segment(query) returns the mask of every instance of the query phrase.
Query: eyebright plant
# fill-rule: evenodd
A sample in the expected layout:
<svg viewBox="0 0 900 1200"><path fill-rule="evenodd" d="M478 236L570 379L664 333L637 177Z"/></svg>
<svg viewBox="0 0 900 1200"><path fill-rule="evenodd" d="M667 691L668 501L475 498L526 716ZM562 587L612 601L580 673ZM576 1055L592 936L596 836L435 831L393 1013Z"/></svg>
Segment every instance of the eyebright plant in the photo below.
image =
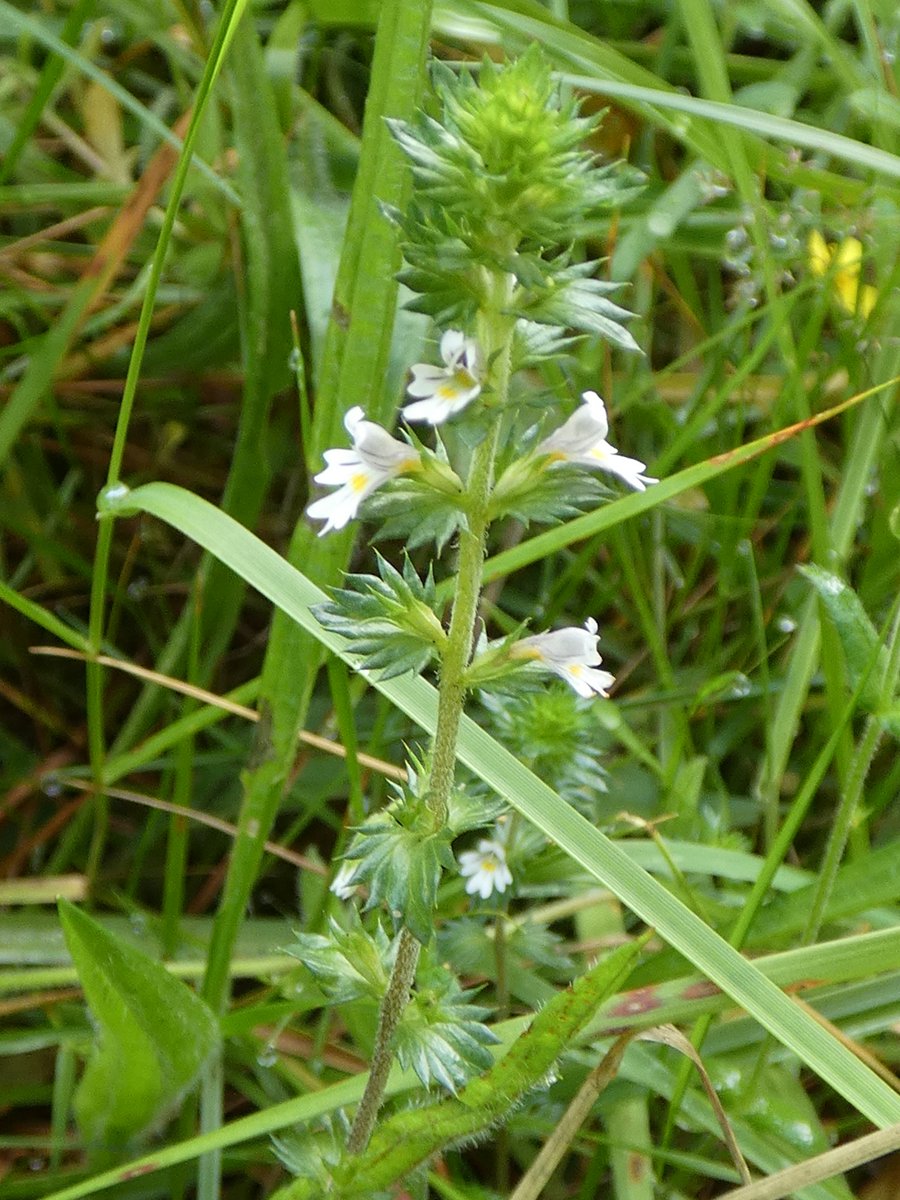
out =
<svg viewBox="0 0 900 1200"><path fill-rule="evenodd" d="M497 802L457 784L456 741L463 708L476 691L527 695L535 679L559 678L571 689L569 705L606 697L615 680L600 664L598 622L530 633L525 627L491 641L477 618L484 560L492 523L508 515L547 522L572 514L581 502L596 504L620 486L642 490L655 482L642 461L623 455L610 443L606 406L595 390L585 391L579 406L535 392L531 369L558 359L575 338L601 338L620 350L639 352L625 325L631 314L608 297L620 287L601 278L598 262L577 257L572 238L600 213L629 199L637 176L621 164L603 164L584 146L598 119L580 116L577 99L555 81L538 47L510 65L455 72L435 63L433 105L411 122L391 122L392 133L411 164L416 200L405 213L386 212L403 230L405 265L400 277L415 294L410 306L433 316L439 330L434 361L412 364L400 437L369 421L358 406L344 420L352 446L330 450L316 482L332 489L308 507L324 534L370 515L391 538L405 530L407 548L432 543L435 561L452 536L456 550L454 599L447 612L438 604L432 566L423 580L406 555L399 570L379 556L378 575L352 575L316 615L346 639L361 668L388 674L435 670L439 697L437 732L388 806L369 814L354 832L332 888L342 909L361 903L379 919L371 934L358 917L336 919L329 935L299 935L296 950L329 998L363 997L380 1005L370 1075L339 1163L331 1149L311 1175L330 1179L328 1194L340 1200L370 1141L393 1058L412 1066L424 1083L454 1091L487 1065L485 1013L434 958L432 945L441 888L456 883L461 903L506 902L515 895L515 817L503 821ZM603 787L598 767L581 757L571 782L579 798L585 786ZM483 835L454 856L454 839L476 829ZM498 1120L511 1102L499 1096L484 1106ZM299 1181L278 1193L283 1200L307 1195ZM562 1034L546 1052L548 1066L566 1044ZM421 440L409 423L425 426Z"/></svg>

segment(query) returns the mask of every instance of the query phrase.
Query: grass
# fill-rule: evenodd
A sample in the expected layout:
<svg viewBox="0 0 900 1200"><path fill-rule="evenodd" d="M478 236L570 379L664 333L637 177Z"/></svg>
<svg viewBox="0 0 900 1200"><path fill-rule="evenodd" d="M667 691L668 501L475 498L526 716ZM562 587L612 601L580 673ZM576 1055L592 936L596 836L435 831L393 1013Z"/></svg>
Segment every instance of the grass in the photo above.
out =
<svg viewBox="0 0 900 1200"><path fill-rule="evenodd" d="M389 424L428 324L396 306L397 234L375 203L405 204L410 185L380 117L412 113L422 95L424 47L452 62L520 52L534 39L592 108L609 108L597 148L640 167L648 186L614 218L570 233L627 285L641 358L585 342L530 385L570 396L595 386L610 403L616 444L647 461L662 483L547 530L507 527L486 561L492 631L599 621L616 692L587 709L578 746L599 756L608 789L573 808L534 762L534 728L515 745L486 711L464 724L461 764L523 815L528 840L509 913L472 909L452 873L442 884L440 954L481 991L504 1048L553 991L642 919L658 933L627 993L600 1008L595 1033L675 1021L698 1047L745 1160L762 1177L838 1146L838 1158L786 1185L809 1200L855 1194L853 1139L900 1120L892 1031L900 1003L896 725L899 462L896 387L900 366L897 19L891 5L758 5L753 15L692 0L672 6L458 0L434 9L418 2L224 5L213 23L195 6L88 2L2 9L0 116L0 530L0 812L1 1196L269 1196L284 1178L269 1141L359 1100L371 1046L371 1014L361 1002L331 1010L285 949L295 928L318 933L344 908L326 891L330 862L434 718L432 685L403 678L370 687L341 664L342 644L308 616L320 590L374 561L364 534L318 539L301 512L324 448L341 443L341 414L353 402ZM111 1163L86 1153L71 1115L91 1037L81 990L52 903L58 893L84 904L103 925L194 983L221 1020L225 1055L154 1132ZM722 1196L739 1181L696 1069L654 1042L633 1042L542 1195ZM558 1079L486 1146L444 1155L429 1175L434 1196L513 1195L599 1054L573 1046ZM816 273L806 247L815 230L833 247L860 237L862 265ZM845 607L827 603L797 567L813 563L850 584ZM416 1081L396 1072L389 1092L407 1095ZM76 659L33 651L48 643L70 647ZM100 655L153 673L114 670Z"/></svg>

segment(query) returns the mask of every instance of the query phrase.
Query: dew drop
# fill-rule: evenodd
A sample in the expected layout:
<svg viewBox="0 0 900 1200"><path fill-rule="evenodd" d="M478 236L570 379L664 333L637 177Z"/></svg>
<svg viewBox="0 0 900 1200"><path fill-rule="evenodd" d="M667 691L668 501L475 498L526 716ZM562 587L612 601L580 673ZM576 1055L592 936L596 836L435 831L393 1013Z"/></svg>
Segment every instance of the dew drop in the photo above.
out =
<svg viewBox="0 0 900 1200"><path fill-rule="evenodd" d="M752 685L750 680L746 675L739 673L734 679L732 683L731 692L733 698L741 698L749 696L752 691Z"/></svg>

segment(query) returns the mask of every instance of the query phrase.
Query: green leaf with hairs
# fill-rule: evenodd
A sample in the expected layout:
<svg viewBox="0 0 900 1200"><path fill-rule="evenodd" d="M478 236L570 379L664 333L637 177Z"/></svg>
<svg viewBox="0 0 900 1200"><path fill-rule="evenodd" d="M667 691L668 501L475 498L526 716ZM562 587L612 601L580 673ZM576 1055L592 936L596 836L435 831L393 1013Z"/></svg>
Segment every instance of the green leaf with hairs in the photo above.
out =
<svg viewBox="0 0 900 1200"><path fill-rule="evenodd" d="M57 903L64 935L97 1028L96 1043L75 1096L76 1119L86 1142L104 1158L130 1148L174 1111L220 1043L218 1023L206 1004L189 988L158 963L108 931L94 919L63 899Z"/></svg>

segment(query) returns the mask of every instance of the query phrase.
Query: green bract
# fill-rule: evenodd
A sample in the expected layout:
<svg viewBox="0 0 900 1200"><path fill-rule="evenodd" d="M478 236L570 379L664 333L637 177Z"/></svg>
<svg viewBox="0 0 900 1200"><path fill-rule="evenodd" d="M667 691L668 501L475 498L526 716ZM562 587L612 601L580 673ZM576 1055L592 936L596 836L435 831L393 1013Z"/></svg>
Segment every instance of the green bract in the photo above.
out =
<svg viewBox="0 0 900 1200"><path fill-rule="evenodd" d="M353 652L359 655L364 668L380 671L383 678L391 678L409 671L420 672L446 644L446 634L433 609L435 601L434 582L430 571L423 584L409 560L405 559L402 575L378 555L379 577L368 575L347 575L348 588L334 589L332 602L317 607L316 615L321 624L346 638Z"/></svg>
<svg viewBox="0 0 900 1200"><path fill-rule="evenodd" d="M414 121L390 121L391 131L412 164L417 200L405 214L389 212L405 232L403 282L418 294L409 306L432 315L441 323L456 321L471 324L488 299L492 276L509 275L516 283L507 314L556 327L556 338L567 328L598 335L630 350L638 347L621 325L631 314L604 298L619 285L583 278L594 273L597 263L573 263L568 248L585 222L633 194L640 177L622 164L601 164L584 143L600 119L579 117L577 100L553 80L550 68L536 45L520 58L499 68L485 58L476 80L466 69L457 74L442 64L434 64L434 87L439 117L420 113Z"/></svg>
<svg viewBox="0 0 900 1200"><path fill-rule="evenodd" d="M489 1014L489 1009L469 1003L473 990L460 990L457 980L448 969L435 962L420 968L417 978L417 990L405 1012L396 1033L396 1053L401 1066L412 1069L427 1088L435 1081L452 1093L476 1071L484 1071L492 1066L493 1058L487 1047L498 1042L498 1038L481 1020Z"/></svg>
<svg viewBox="0 0 900 1200"><path fill-rule="evenodd" d="M332 1004L363 998L380 1001L386 989L389 971L396 949L390 942L380 924L376 924L373 935L363 929L355 910L350 908L350 928L344 929L334 920L330 921L329 936L301 932L296 932L296 941L285 948L287 953L299 959L312 975L326 999Z"/></svg>
<svg viewBox="0 0 900 1200"><path fill-rule="evenodd" d="M422 798L405 788L401 797L366 820L356 831L345 856L355 864L349 882L367 884L369 891L367 909L384 903L394 918L402 920L415 938L424 945L434 933L434 913L442 869L453 867L454 861L450 847L454 832L448 827L436 828L432 814Z"/></svg>

